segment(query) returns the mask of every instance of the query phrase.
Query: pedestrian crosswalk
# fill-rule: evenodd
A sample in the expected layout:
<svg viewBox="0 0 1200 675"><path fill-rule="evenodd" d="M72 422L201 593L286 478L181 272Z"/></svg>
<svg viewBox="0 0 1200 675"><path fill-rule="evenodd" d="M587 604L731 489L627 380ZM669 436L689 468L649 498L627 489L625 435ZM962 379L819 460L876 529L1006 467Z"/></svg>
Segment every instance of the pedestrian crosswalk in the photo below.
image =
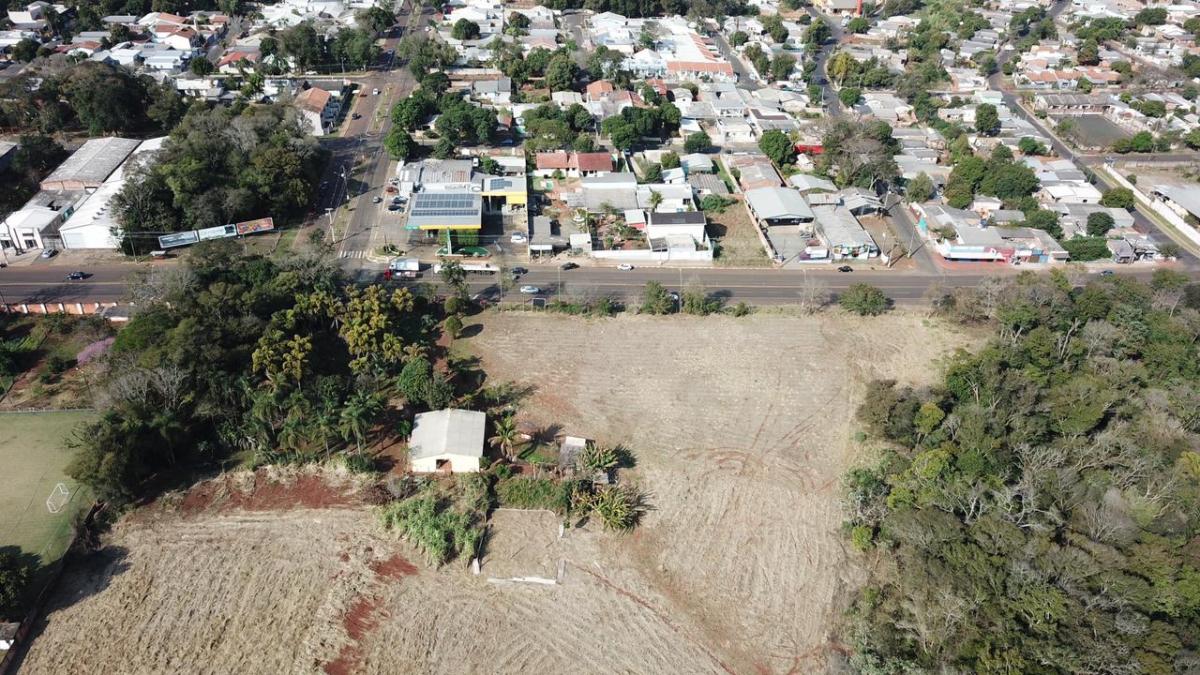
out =
<svg viewBox="0 0 1200 675"><path fill-rule="evenodd" d="M365 250L351 250L349 251L342 251L339 256L341 259L359 259L366 258L369 252Z"/></svg>

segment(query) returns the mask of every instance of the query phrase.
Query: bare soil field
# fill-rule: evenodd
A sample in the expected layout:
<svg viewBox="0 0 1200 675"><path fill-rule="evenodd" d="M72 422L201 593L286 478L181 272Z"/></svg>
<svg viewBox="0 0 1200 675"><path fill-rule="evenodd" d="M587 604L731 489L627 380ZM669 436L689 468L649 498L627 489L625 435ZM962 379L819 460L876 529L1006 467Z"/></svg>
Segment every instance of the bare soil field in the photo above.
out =
<svg viewBox="0 0 1200 675"><path fill-rule="evenodd" d="M935 358L972 339L903 313L869 321L832 314L810 319L760 314L742 318L630 317L588 321L568 317L490 312L478 317L483 330L464 345L481 357L491 382L514 381L537 387L521 406L520 421L631 448L638 464L628 475L647 491L652 509L638 530L625 536L602 532L593 524L558 533L557 519L545 512L495 511L479 576L459 562L431 570L418 553L380 528L370 506L372 495L344 478L309 472L230 475L126 516L107 537L104 549L67 573L19 672L372 673L616 673L819 672L828 668L839 647L834 636L839 614L861 576L839 532L838 480L864 451L854 440L853 411L869 379L883 376L920 384L933 379ZM516 581L517 577L555 578L557 585Z"/></svg>
<svg viewBox="0 0 1200 675"><path fill-rule="evenodd" d="M490 378L532 384L538 391L522 407L522 421L535 425L560 425L565 433L628 446L637 456L635 473L654 506L643 526L610 549L608 557L649 604L678 624L685 639L709 647L725 665L739 672L812 672L825 667L840 614L860 575L840 533L839 478L865 452L855 441L853 415L867 382L881 376L919 385L934 379L938 357L971 342L970 337L931 325L918 315L898 315L873 320L830 314L812 318L759 315L744 318L628 317L588 322L545 316L494 314L485 316L481 333L471 340ZM680 662L671 671L692 670Z"/></svg>

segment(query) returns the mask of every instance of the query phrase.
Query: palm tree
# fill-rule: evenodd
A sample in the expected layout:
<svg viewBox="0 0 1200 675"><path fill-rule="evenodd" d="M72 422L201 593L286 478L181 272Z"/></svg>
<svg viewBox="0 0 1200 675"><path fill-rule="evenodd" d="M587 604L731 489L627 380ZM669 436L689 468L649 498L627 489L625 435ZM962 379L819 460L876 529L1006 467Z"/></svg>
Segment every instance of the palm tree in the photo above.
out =
<svg viewBox="0 0 1200 675"><path fill-rule="evenodd" d="M512 415L506 415L499 418L495 423L493 436L489 439L489 443L495 447L498 447L506 458L511 461L517 459L514 451L518 434L516 426L515 419Z"/></svg>
<svg viewBox="0 0 1200 675"><path fill-rule="evenodd" d="M364 438L371 421L379 411L380 402L376 396L364 392L358 391L348 399L340 415L340 424L343 437L346 440L354 439L358 449L361 453Z"/></svg>

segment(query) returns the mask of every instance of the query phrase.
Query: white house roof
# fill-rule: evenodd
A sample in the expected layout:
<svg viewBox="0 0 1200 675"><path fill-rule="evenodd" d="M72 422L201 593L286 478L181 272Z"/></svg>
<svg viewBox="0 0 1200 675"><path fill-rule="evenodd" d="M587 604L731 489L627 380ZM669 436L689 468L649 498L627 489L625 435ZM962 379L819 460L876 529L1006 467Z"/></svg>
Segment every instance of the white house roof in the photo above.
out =
<svg viewBox="0 0 1200 675"><path fill-rule="evenodd" d="M413 459L423 459L451 455L482 457L483 451L486 416L482 412L454 409L445 409L416 415L413 430L410 437L410 452Z"/></svg>

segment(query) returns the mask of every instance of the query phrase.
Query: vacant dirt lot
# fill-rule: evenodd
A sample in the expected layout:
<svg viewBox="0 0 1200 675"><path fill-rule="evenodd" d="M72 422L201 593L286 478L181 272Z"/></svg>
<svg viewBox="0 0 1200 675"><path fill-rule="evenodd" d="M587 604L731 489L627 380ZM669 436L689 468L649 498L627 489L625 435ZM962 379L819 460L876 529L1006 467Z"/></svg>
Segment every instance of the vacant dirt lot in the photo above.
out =
<svg viewBox="0 0 1200 675"><path fill-rule="evenodd" d="M479 577L458 564L431 571L407 545L382 532L354 486L323 489L311 474L280 478L310 496L292 510L279 510L291 493L259 476L240 475L134 514L116 526L103 552L65 576L40 635L34 640L21 672L551 673L748 672L819 672L828 665L836 619L859 575L839 535L838 478L862 450L853 441L852 413L867 380L881 375L921 383L932 377L931 361L969 339L903 314L869 321L830 315L811 320L765 315L742 318L627 317L590 322L562 317L491 313L468 346L481 355L492 381L516 380L538 388L521 407L522 421L631 447L638 460L633 473L654 507L637 533L623 537L586 529L568 529L560 540L552 515L500 511ZM512 577L554 578L563 569L559 585L515 582Z"/></svg>
<svg viewBox="0 0 1200 675"><path fill-rule="evenodd" d="M640 530L609 548L610 561L654 608L680 626L681 639L704 645L735 671L809 672L822 666L832 644L829 636L848 594L859 578L840 535L839 478L862 451L854 441L853 413L868 381L881 376L921 384L936 375L935 359L969 340L948 330L931 327L921 317L900 315L870 320L830 314L815 319L762 315L740 318L631 317L585 322L550 316L486 315L481 333L471 341L491 378L533 384L538 392L522 406L521 419L538 426L560 425L564 433L628 445L638 457L635 472L655 507Z"/></svg>

